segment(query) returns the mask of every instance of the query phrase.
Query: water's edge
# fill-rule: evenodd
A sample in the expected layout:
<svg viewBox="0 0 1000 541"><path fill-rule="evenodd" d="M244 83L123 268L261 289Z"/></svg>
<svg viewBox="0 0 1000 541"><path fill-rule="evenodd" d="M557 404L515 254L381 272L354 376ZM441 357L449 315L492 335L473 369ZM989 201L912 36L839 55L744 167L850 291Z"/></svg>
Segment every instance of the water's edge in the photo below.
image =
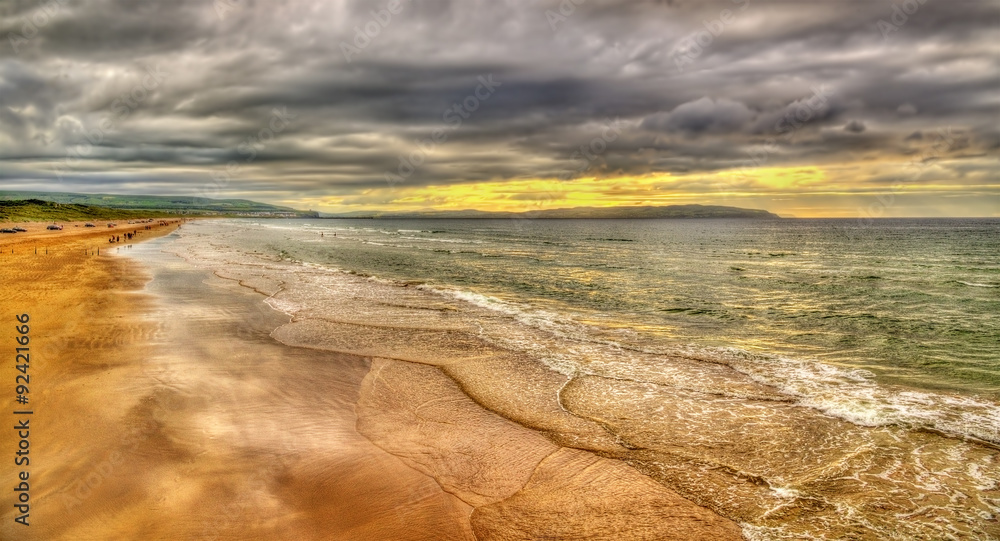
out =
<svg viewBox="0 0 1000 541"><path fill-rule="evenodd" d="M932 419L960 428L933 432L919 422L923 411L938 415L941 404L922 393L889 391L858 375L803 362L779 374L784 385L775 386L743 352L733 351L725 358L706 358L697 351L646 352L577 341L556 329L525 326L524 315L432 289L356 275L217 245L206 248L196 241L171 247L176 255L265 296L265 302L292 318L270 334L283 344L435 366L480 406L524 427L538 431L558 445L621 460L692 501L741 523L748 539L834 538L852 536L864 539L890 535L996 538L1000 466L995 447L942 435L991 424L989 409L976 420L975 403L956 396L954 409L969 417ZM831 409L821 393L795 385L825 378L853 379L865 399L878 405L853 419ZM887 411L879 393L894 392L914 407L904 412ZM916 415L916 423L903 423L885 413ZM925 503L947 495L931 509Z"/></svg>

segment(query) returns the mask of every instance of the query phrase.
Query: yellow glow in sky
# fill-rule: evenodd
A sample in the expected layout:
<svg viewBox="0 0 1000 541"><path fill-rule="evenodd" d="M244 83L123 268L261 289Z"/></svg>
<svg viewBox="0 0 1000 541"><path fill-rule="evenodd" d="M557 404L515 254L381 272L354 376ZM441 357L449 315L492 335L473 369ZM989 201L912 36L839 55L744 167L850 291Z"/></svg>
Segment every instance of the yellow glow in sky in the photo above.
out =
<svg viewBox="0 0 1000 541"><path fill-rule="evenodd" d="M723 205L763 209L787 216L810 217L871 217L927 215L929 206L940 209L941 215L966 215L970 204L980 204L974 215L996 216L1000 210L995 205L998 195L992 185L925 180L899 170L896 182L879 184L859 182L855 167L838 170L816 166L764 167L687 175L660 173L640 176L590 177L571 179L512 179L449 185L407 186L404 182L395 186L365 190L359 194L298 201L298 205L328 212L445 210L522 211L563 208L687 204Z"/></svg>

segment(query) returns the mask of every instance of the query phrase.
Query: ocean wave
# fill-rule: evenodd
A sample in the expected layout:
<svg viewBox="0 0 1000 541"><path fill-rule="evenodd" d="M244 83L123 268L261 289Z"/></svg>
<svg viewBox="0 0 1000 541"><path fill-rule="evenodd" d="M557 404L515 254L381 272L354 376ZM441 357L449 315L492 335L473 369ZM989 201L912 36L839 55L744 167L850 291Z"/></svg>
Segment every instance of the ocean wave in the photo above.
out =
<svg viewBox="0 0 1000 541"><path fill-rule="evenodd" d="M709 503L731 516L746 517L744 532L754 539L808 538L826 531L855 532L863 526L877 537L900 530L902 538L934 538L942 520L962 520L966 532L983 532L968 519L991 509L978 494L995 486L996 464L989 448L970 441L999 443L1000 406L985 399L885 385L867 370L795 358L753 353L738 348L676 343L639 330L615 328L614 316L603 327L593 313L574 313L562 305L493 296L467 288L384 279L313 262L289 261L242 247L237 236L217 231L199 237L197 224L185 230L177 249L226 278L281 285L265 302L291 317L273 336L290 344L446 366L471 397L489 397L480 405L513 419L544 420L550 412L528 398L540 396L555 414L596 424L602 438L612 435L611 452L688 497ZM588 432L573 432L558 423L539 428L582 449L589 448ZM913 516L930 496L944 499L936 517ZM902 509L898 516L865 506L887 499ZM539 379L550 378L561 387L543 388Z"/></svg>
<svg viewBox="0 0 1000 541"><path fill-rule="evenodd" d="M756 353L732 347L710 347L691 344L671 344L637 341L626 343L607 338L609 333L578 322L571 316L461 289L421 286L425 289L512 317L520 323L544 330L571 341L612 349L612 355L626 355L629 351L667 357L675 355L707 362L724 364L793 399L799 404L861 426L897 426L914 429L929 429L960 438L969 438L1000 445L1000 404L974 397L917 390L880 383L873 372L857 368L845 368L809 359L799 359ZM553 368L568 375L587 371L570 358L549 356ZM580 354L606 358L607 352L577 349Z"/></svg>
<svg viewBox="0 0 1000 541"><path fill-rule="evenodd" d="M406 236L402 236L399 238L410 240L416 240L426 242L451 243L464 244L483 244L483 241L477 240L456 239L434 238L420 237Z"/></svg>
<svg viewBox="0 0 1000 541"><path fill-rule="evenodd" d="M756 380L797 398L800 404L861 426L899 426L914 429L930 429L961 438L971 438L1000 445L1000 404L973 397L922 391L887 385L876 381L874 373L863 369L839 367L820 362L769 355L756 354L735 348L701 349L702 353L722 361Z"/></svg>
<svg viewBox="0 0 1000 541"><path fill-rule="evenodd" d="M956 283L971 287L994 288L1000 287L1000 284L984 283L969 282L965 281L957 280L954 282Z"/></svg>

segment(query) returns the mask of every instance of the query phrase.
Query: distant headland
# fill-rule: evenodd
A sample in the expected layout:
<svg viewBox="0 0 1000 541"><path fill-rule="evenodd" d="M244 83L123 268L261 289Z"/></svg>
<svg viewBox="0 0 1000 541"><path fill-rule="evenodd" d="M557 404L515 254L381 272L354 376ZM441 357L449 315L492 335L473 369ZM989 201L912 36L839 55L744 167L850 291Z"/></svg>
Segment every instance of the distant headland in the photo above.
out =
<svg viewBox="0 0 1000 541"><path fill-rule="evenodd" d="M470 210L444 211L376 212L360 212L329 214L320 214L322 218L385 219L506 219L515 218L538 219L694 219L702 218L780 219L779 216L764 210L722 206L689 205L611 207L583 207L537 210L522 212L501 212Z"/></svg>

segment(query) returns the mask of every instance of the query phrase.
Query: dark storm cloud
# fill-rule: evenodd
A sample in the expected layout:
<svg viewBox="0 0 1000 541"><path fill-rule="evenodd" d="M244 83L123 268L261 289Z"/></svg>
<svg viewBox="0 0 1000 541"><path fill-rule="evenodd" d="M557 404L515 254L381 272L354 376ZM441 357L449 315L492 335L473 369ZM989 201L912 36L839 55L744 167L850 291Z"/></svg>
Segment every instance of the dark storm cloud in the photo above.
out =
<svg viewBox="0 0 1000 541"><path fill-rule="evenodd" d="M669 113L657 113L644 119L641 125L642 128L672 132L685 132L691 134L710 133L726 133L740 130L754 115L744 104L725 99L715 100L706 97L695 101L682 104Z"/></svg>
<svg viewBox="0 0 1000 541"><path fill-rule="evenodd" d="M935 131L948 127L961 131L967 156L995 156L1000 139L994 126L998 111L1000 8L995 2L938 0L806 2L743 0L709 2L576 0L492 1L404 0L390 13L390 2L205 0L158 2L134 0L12 0L0 5L0 156L4 186L31 186L41 179L61 179L62 185L104 191L198 191L234 162L240 165L222 192L250 197L292 191L309 195L344 194L385 186L385 173L397 171L400 159L420 150L423 160L406 181L410 186L590 173L600 175L709 172L738 167L755 148L770 144L769 165L834 164L857 159L908 160L918 144L929 145ZM622 132L581 168L579 152L611 122L621 122ZM495 93L477 95L483 76L496 81ZM288 111L282 130L271 130L275 109ZM437 129L446 140L426 145ZM162 74L156 85L148 77L153 71Z"/></svg>
<svg viewBox="0 0 1000 541"><path fill-rule="evenodd" d="M853 133L860 133L865 131L866 127L864 123L860 121L856 120L852 120L843 128L847 131Z"/></svg>

